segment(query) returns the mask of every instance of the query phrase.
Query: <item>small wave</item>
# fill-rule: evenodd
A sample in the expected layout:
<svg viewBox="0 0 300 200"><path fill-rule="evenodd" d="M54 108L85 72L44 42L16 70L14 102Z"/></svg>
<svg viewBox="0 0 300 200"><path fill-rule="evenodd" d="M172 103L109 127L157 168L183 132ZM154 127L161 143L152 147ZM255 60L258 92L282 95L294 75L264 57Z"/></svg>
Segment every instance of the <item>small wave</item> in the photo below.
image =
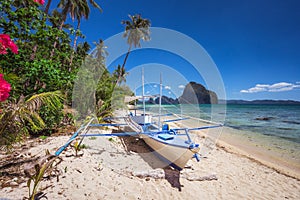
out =
<svg viewBox="0 0 300 200"><path fill-rule="evenodd" d="M277 129L284 130L296 130L298 129L290 128L280 127Z"/></svg>
<svg viewBox="0 0 300 200"><path fill-rule="evenodd" d="M254 130L258 128L261 128L261 126L251 125L237 125L229 124L225 124L225 126L229 126L228 127L240 130L251 130L249 131Z"/></svg>
<svg viewBox="0 0 300 200"><path fill-rule="evenodd" d="M300 138L291 137L283 136L277 136L280 138L294 142L299 143L300 143Z"/></svg>
<svg viewBox="0 0 300 200"><path fill-rule="evenodd" d="M300 138L290 137L292 136L286 136L274 134L267 133L263 133L263 135L268 136L275 137L287 140L294 142L300 143L298 142L300 142Z"/></svg>
<svg viewBox="0 0 300 200"><path fill-rule="evenodd" d="M242 130L242 127L240 126L233 125L227 124L225 123L224 125L231 128L235 129Z"/></svg>
<svg viewBox="0 0 300 200"><path fill-rule="evenodd" d="M263 135L268 136L274 136L279 137L277 135L268 133L263 133Z"/></svg>
<svg viewBox="0 0 300 200"><path fill-rule="evenodd" d="M295 121L283 120L282 122L290 124L295 124L299 125L300 123L299 121Z"/></svg>
<svg viewBox="0 0 300 200"><path fill-rule="evenodd" d="M268 121L276 118L272 117L258 117L254 119L257 120Z"/></svg>

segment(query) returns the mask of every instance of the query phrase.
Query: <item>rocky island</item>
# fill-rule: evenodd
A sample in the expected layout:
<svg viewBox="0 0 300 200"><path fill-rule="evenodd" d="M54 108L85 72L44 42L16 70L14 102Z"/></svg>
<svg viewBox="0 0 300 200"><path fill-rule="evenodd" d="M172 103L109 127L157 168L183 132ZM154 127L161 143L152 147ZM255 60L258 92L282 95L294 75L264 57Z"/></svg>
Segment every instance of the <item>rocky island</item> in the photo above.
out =
<svg viewBox="0 0 300 200"><path fill-rule="evenodd" d="M164 96L162 96L162 104L218 104L218 98L216 93L207 89L201 84L194 82L189 82L185 87L183 92L181 96L178 98L174 99L170 97ZM151 98L146 102L149 104L158 104L159 102L159 98L155 99Z"/></svg>

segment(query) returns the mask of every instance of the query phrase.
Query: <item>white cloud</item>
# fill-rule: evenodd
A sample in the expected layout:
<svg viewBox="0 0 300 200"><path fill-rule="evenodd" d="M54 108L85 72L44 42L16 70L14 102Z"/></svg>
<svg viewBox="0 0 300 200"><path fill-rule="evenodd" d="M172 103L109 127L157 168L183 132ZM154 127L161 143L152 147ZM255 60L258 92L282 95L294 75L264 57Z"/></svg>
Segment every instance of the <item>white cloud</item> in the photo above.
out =
<svg viewBox="0 0 300 200"><path fill-rule="evenodd" d="M256 87L263 88L271 86L268 84L257 84Z"/></svg>
<svg viewBox="0 0 300 200"><path fill-rule="evenodd" d="M249 93L266 92L277 92L288 91L292 90L296 88L300 88L300 83L298 82L296 82L296 84L284 82L281 82L270 85L268 84L256 84L256 86L248 89L241 90L240 92L243 93Z"/></svg>
<svg viewBox="0 0 300 200"><path fill-rule="evenodd" d="M183 85L179 85L178 88L180 89L184 89L186 87Z"/></svg>
<svg viewBox="0 0 300 200"><path fill-rule="evenodd" d="M167 90L171 90L171 88L172 87L168 86L163 87Z"/></svg>

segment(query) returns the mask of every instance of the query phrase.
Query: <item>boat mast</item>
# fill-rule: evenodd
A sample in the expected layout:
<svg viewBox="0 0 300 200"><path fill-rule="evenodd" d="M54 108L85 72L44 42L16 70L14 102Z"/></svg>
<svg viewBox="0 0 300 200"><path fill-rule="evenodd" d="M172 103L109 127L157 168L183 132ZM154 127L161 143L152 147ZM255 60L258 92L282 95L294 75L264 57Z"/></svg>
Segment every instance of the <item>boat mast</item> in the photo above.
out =
<svg viewBox="0 0 300 200"><path fill-rule="evenodd" d="M142 68L142 92L143 106L143 120L145 126L145 98L144 83L144 68Z"/></svg>
<svg viewBox="0 0 300 200"><path fill-rule="evenodd" d="M134 116L138 115L137 114L136 109L137 111L137 101L139 100L135 99L134 102ZM135 85L135 96L137 96L137 89Z"/></svg>
<svg viewBox="0 0 300 200"><path fill-rule="evenodd" d="M160 86L159 101L159 112L158 125L159 131L161 127L161 107L162 93L162 76L160 72Z"/></svg>

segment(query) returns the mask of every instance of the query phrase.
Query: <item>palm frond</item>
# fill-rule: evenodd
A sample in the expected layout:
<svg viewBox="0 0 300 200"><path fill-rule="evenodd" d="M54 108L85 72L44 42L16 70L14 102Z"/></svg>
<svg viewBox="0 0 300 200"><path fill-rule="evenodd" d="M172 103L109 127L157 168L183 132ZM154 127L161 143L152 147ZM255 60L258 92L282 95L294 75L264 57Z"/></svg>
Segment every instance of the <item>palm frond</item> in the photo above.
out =
<svg viewBox="0 0 300 200"><path fill-rule="evenodd" d="M39 94L34 95L29 98L25 103L27 109L31 111L34 111L39 109L42 105L46 105L52 108L58 107L61 103L63 99L63 96L61 92L60 91L56 91L54 92L47 92Z"/></svg>

